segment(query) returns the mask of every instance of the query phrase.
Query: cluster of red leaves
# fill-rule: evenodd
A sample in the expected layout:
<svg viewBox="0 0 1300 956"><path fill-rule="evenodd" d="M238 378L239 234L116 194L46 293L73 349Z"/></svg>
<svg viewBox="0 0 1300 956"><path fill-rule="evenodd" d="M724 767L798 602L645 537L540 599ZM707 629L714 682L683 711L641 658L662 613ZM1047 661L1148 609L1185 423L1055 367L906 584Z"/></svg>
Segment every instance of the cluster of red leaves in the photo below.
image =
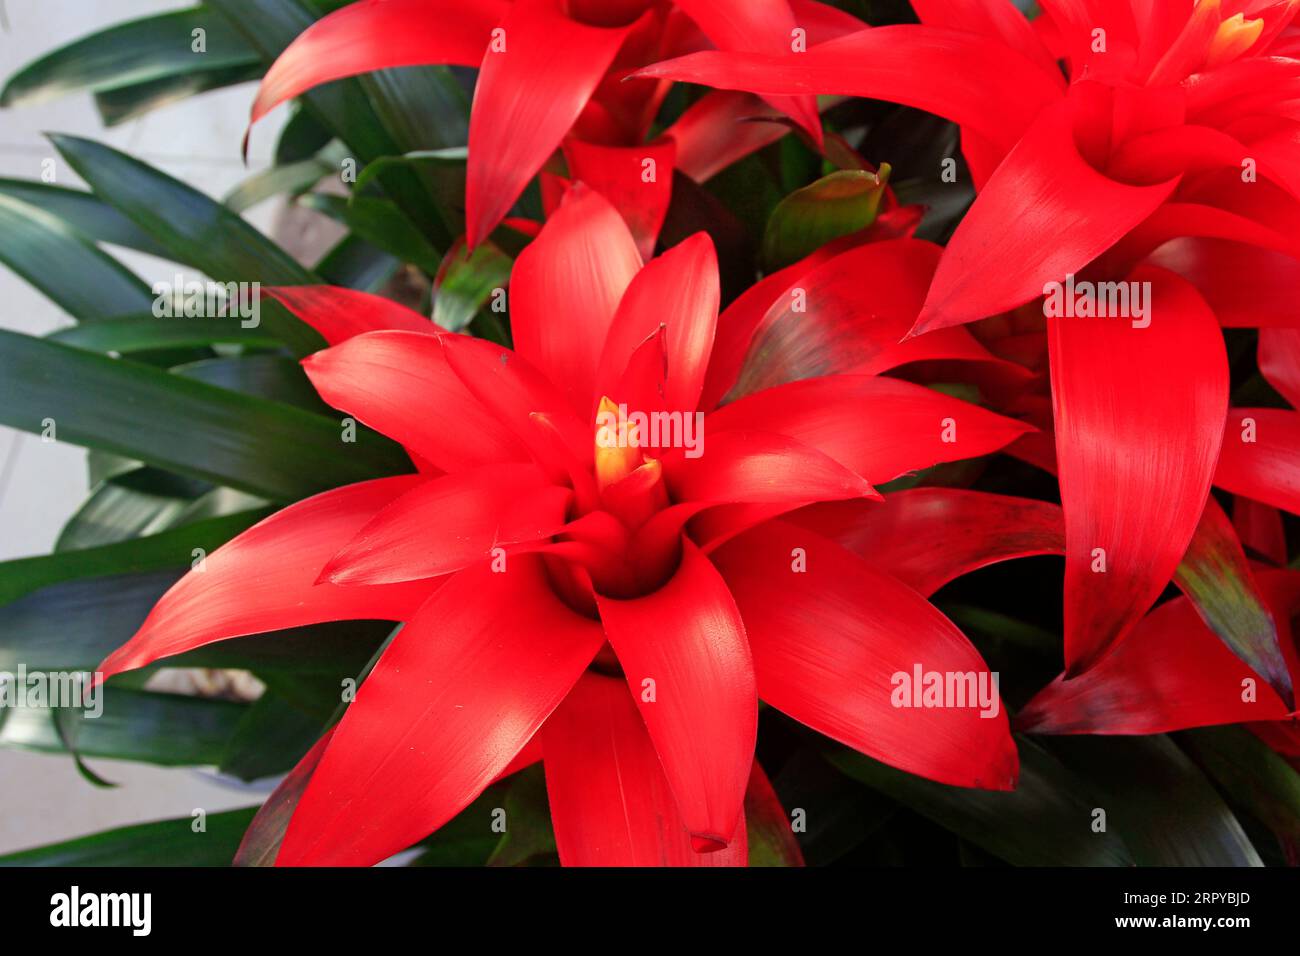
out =
<svg viewBox="0 0 1300 956"><path fill-rule="evenodd" d="M1300 609L1300 574L1288 570L1279 509L1300 514L1300 411L1231 408L1223 327L1260 327L1259 370L1288 401L1300 403L1300 246L1300 65L1295 0L1046 0L1032 22L1005 0L913 0L922 24L874 28L816 0L369 0L345 7L306 30L266 75L252 118L322 82L380 68L436 63L479 67L469 137L466 240L472 248L502 224L535 237L515 263L509 289L514 350L441 330L385 299L331 287L280 288L271 293L330 343L303 363L323 399L403 444L417 473L344 487L288 507L234 540L164 596L136 636L102 665L109 676L215 640L330 620L374 618L404 622L339 723L286 781L250 840L279 839L279 864L373 864L438 829L496 779L541 759L563 863L744 865L747 825L785 816L754 757L759 700L847 746L912 773L962 787L1014 788L1019 760L1004 709L992 720L969 708L900 709L891 705L891 676L900 671L987 672L978 651L926 598L960 574L1033 553L1065 555L1063 674L1015 717L1018 728L1039 733L1143 733L1245 721L1282 754L1300 756L1292 686L1298 667L1289 621ZM676 172L698 182L793 130L825 149L817 95L871 97L924 109L957 123L979 196L945 248L912 237L920 216L889 197L877 224L760 280L722 311L714 243L701 232L653 257ZM1004 452L1059 476L1060 504L934 486L880 496L875 487L924 468ZM1150 283L1150 325L1099 317L1044 318L1044 287L1076 273L1082 280ZM671 447L607 448L594 425L604 404L703 418L704 454ZM674 81L715 87L648 143L659 108ZM504 219L522 190L540 172L547 213L544 225ZM927 368L978 387L986 408L923 387ZM1237 497L1231 522L1209 494L1213 484ZM1185 594L1150 610L1172 580ZM660 169L652 184L640 177L647 157Z"/></svg>

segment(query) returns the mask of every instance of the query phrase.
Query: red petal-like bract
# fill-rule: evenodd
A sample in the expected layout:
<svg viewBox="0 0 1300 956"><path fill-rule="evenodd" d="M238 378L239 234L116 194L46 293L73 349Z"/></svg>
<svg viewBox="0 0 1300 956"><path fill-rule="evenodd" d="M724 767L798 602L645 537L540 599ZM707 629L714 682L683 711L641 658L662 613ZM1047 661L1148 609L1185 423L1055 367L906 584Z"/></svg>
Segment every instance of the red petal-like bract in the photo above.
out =
<svg viewBox="0 0 1300 956"><path fill-rule="evenodd" d="M1035 32L1030 22L1011 0L912 0L912 6L923 24L965 31L999 42L1011 49L1018 51L1050 69L1054 68L1053 58Z"/></svg>
<svg viewBox="0 0 1300 956"><path fill-rule="evenodd" d="M559 210L550 218L537 239L517 259L511 279L512 329L517 351L569 394L570 405L583 422L590 421L596 405L592 400L601 353L622 295L643 264L632 236L620 215L604 197L579 183L568 191Z"/></svg>
<svg viewBox="0 0 1300 956"><path fill-rule="evenodd" d="M548 539L564 526L570 490L547 484L537 467L524 464L500 464L433 478L415 487L376 514L325 566L320 579L348 585L373 585L428 578L458 570L490 556L493 549Z"/></svg>
<svg viewBox="0 0 1300 956"><path fill-rule="evenodd" d="M748 848L742 819L731 844L718 852L698 853L683 822L661 764L624 680L587 672L542 729L547 789L559 857L564 866L745 866Z"/></svg>
<svg viewBox="0 0 1300 956"><path fill-rule="evenodd" d="M487 563L459 572L416 613L394 639L361 687L338 727L297 808L284 840L276 865L372 865L418 841L463 809L508 766L574 685L604 640L598 624L573 612L553 594L539 559L516 555L503 573L490 570Z"/></svg>
<svg viewBox="0 0 1300 956"><path fill-rule="evenodd" d="M280 782L258 811L243 838L232 862L234 866L273 866L292 816L333 734L332 727L312 747Z"/></svg>
<svg viewBox="0 0 1300 956"><path fill-rule="evenodd" d="M1300 281L1300 261L1286 254L1238 242L1209 238L1185 238L1168 243L1151 255L1149 261L1179 274L1195 285L1224 327L1300 328L1300 301L1294 293Z"/></svg>
<svg viewBox="0 0 1300 956"><path fill-rule="evenodd" d="M1131 186L1099 174L1079 153L1072 134L1068 104L1062 103L1044 113L993 174L948 244L915 331L922 332L984 318L1019 306L1043 294L1045 282L1064 281L1067 275L1083 268L1151 214L1171 193L1177 181L1155 186Z"/></svg>
<svg viewBox="0 0 1300 956"><path fill-rule="evenodd" d="M636 74L768 95L835 94L882 99L926 110L976 130L1008 150L1034 120L1039 111L1062 95L1065 81L1018 52L969 33L910 25L899 25L866 30L808 48L807 52L783 54L706 51L657 64ZM953 77L980 76L980 83L953 82Z"/></svg>
<svg viewBox="0 0 1300 956"><path fill-rule="evenodd" d="M346 587L315 583L319 569L379 511L423 480L417 476L403 476L358 483L329 491L289 506L262 521L207 556L161 598L137 633L98 667L104 678L220 640L336 620L407 620L432 592L438 582L416 582L376 587Z"/></svg>
<svg viewBox="0 0 1300 956"><path fill-rule="evenodd" d="M1229 410L1218 467L1214 474L1214 483L1224 489L1295 514L1300 514L1300 412L1265 408L1234 408Z"/></svg>
<svg viewBox="0 0 1300 956"><path fill-rule="evenodd" d="M706 233L697 233L648 263L629 283L610 326L601 356L594 399L609 396L616 402L629 402L629 397L617 395L615 391L636 349L664 325L666 353L666 376L660 401L669 410L694 411L698 405L715 334L720 297L717 258L713 243Z"/></svg>
<svg viewBox="0 0 1300 956"><path fill-rule="evenodd" d="M365 0L345 6L318 20L288 46L264 76L252 109L250 123L254 123L277 105L323 83L379 69L431 64L479 65L493 29L512 6L507 0Z"/></svg>
<svg viewBox="0 0 1300 956"><path fill-rule="evenodd" d="M1032 429L1024 424L918 385L882 377L837 375L799 381L757 392L718 409L705 419L705 431L714 442L722 431L765 431L788 435L830 456L877 486L907 473L944 462L982 456L999 450Z"/></svg>
<svg viewBox="0 0 1300 956"><path fill-rule="evenodd" d="M263 294L272 297L321 334L330 346L337 345L355 336L374 331L399 330L437 335L443 333L431 320L417 312L387 298L362 291L332 286L286 286L263 288Z"/></svg>
<svg viewBox="0 0 1300 956"><path fill-rule="evenodd" d="M1160 606L1138 624L1129 637L1095 667L1070 680L1061 675L1027 704L1016 717L1016 729L1032 733L1153 734L1194 727L1238 722L1279 720L1287 716L1288 708L1263 679L1225 647L1203 623L1189 599L1179 597ZM1274 571L1259 575L1266 594L1277 594L1284 584ZM1286 615L1280 607L1274 613L1281 621Z"/></svg>
<svg viewBox="0 0 1300 956"><path fill-rule="evenodd" d="M754 761L745 800L745 817L749 836L751 865L768 866L801 867L805 865L801 848L793 832L792 823L770 781L760 765Z"/></svg>
<svg viewBox="0 0 1300 956"><path fill-rule="evenodd" d="M721 50L783 54L791 51L796 19L787 0L674 0L675 5L695 20L708 38ZM820 147L822 140L822 130L815 96L803 95L786 97L767 97L769 103L786 113L804 129Z"/></svg>
<svg viewBox="0 0 1300 956"><path fill-rule="evenodd" d="M1178 566L1202 514L1219 451L1228 390L1228 369L1222 337L1214 317L1192 287L1169 272L1147 267L1133 272L1130 281L1151 283L1146 327L1136 327L1126 318L1055 317L1048 321L1060 486L1066 524L1065 649L1067 672L1073 677L1094 664L1153 604Z"/></svg>
<svg viewBox="0 0 1300 956"><path fill-rule="evenodd" d="M1064 527L1061 509L1052 503L975 491L938 487L909 489L890 494L881 503L837 502L816 505L791 515L788 520L838 542L881 572L887 573L927 597L956 578L992 564L1022 557L1063 553Z"/></svg>
<svg viewBox="0 0 1300 956"><path fill-rule="evenodd" d="M1242 545L1276 565L1287 564L1288 550L1280 510L1244 497L1236 497L1233 509L1232 520Z"/></svg>
<svg viewBox="0 0 1300 956"><path fill-rule="evenodd" d="M1300 408L1300 328L1285 329L1279 328L1260 329L1258 348L1258 365L1262 376L1295 408Z"/></svg>
<svg viewBox="0 0 1300 956"><path fill-rule="evenodd" d="M711 435L698 458L688 457L683 451L674 449L662 459L665 480L674 500L679 502L726 503L801 503L811 500L837 501L843 499L878 496L869 483L852 469L819 449L783 434L765 432L721 431ZM799 475L798 481L788 481L790 475Z"/></svg>
<svg viewBox="0 0 1300 956"><path fill-rule="evenodd" d="M395 440L438 468L449 471L523 458L522 450L509 432L475 399L447 363L439 337L400 331L367 333L305 358L302 365L323 400Z"/></svg>
<svg viewBox="0 0 1300 956"><path fill-rule="evenodd" d="M903 341L918 316L943 250L931 243L905 238L869 243L848 250L804 271L775 300L754 328L743 365L728 397L733 398L798 379L841 373L877 374L911 362L938 360L991 362L1023 380L1030 377L1028 372L994 356L962 328L947 329Z"/></svg>
<svg viewBox="0 0 1300 956"><path fill-rule="evenodd" d="M713 557L739 607L748 634L761 698L804 724L877 759L918 775L958 786L1013 789L1019 761L993 679L977 651L952 623L915 591L873 568L839 545L808 530L774 520L721 547ZM923 671L969 675L973 682L982 676L993 702L989 716L981 718L979 705L920 708L894 706L899 673L911 679L918 664Z"/></svg>
<svg viewBox="0 0 1300 956"><path fill-rule="evenodd" d="M613 61L627 34L626 28L606 29L582 25L562 14L556 0L515 0L501 25L501 46L488 45L475 89L469 132L469 160L466 183L466 240L471 249L483 240L506 214L534 174L561 143Z"/></svg>
<svg viewBox="0 0 1300 956"><path fill-rule="evenodd" d="M586 184L602 194L617 208L630 229L642 258L648 260L652 255L671 200L676 145L672 139L643 145L622 147L589 143L570 137L564 143L564 153L571 177Z"/></svg>
<svg viewBox="0 0 1300 956"><path fill-rule="evenodd" d="M778 115L758 97L747 93L723 90L710 92L691 105L663 134L676 144L675 159L676 168L696 182L704 182L735 162L780 139L791 131L784 123L753 121L757 117L774 117Z"/></svg>
<svg viewBox="0 0 1300 956"><path fill-rule="evenodd" d="M747 780L753 760L757 725L757 704L754 671L741 617L722 579L710 561L688 542L684 544L681 565L668 583L652 594L631 600L598 599L601 622L621 664L684 821L698 850L718 850L735 840Z"/></svg>

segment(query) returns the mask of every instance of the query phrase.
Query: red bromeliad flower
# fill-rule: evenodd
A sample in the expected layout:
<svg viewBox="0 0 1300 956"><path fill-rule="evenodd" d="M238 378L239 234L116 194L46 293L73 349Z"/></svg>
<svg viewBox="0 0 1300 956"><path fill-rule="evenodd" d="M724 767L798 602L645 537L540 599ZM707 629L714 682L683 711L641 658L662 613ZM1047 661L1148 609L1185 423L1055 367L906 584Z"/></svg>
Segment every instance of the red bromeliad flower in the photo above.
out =
<svg viewBox="0 0 1300 956"><path fill-rule="evenodd" d="M822 42L864 28L861 20L814 0L501 0L361 0L319 20L288 47L266 75L252 110L253 123L279 104L323 82L390 67L445 64L479 68L470 123L466 205L466 240L472 249L501 222L526 185L561 145L572 175L606 194L630 223L643 255L649 257L668 206L674 168L699 182L790 131L782 124L740 122L770 112L759 98L748 94L720 93L703 98L651 144L644 143L671 83L658 80L627 80L634 71L657 60L703 49L783 51L797 44ZM822 129L814 96L765 97L819 145ZM656 162L655 188L646 188L639 174L646 159Z"/></svg>
<svg viewBox="0 0 1300 956"><path fill-rule="evenodd" d="M1295 297L1300 255L1300 115L1295 110L1300 71L1295 0L1042 0L1043 15L1028 21L1008 0L913 0L923 24L867 29L792 53L725 50L696 52L635 74L768 95L831 94L882 98L937 113L959 124L978 197L944 251L913 336L994 317L974 328L997 355L1046 357L1051 405L1046 407L1045 379L1003 399L1002 407L1055 432L1055 449L1030 441L1016 452L1059 475L1064 514L1066 679L1100 668L1132 636L1211 517L1206 503L1212 483L1261 506L1300 512L1300 414L1290 411L1229 408L1229 376L1221 327L1258 326L1279 332L1300 327ZM1077 280L1151 290L1144 322L1052 312L1043 298L1053 284ZM1291 710L1290 642L1270 625L1250 637L1257 653L1245 657ZM1242 586L1256 610L1263 606L1247 569Z"/></svg>
<svg viewBox="0 0 1300 956"><path fill-rule="evenodd" d="M565 864L744 864L745 813L782 815L754 757L758 699L840 742L913 773L960 787L1013 788L1019 764L1003 710L986 720L973 708L900 709L890 701L899 671L989 675L976 649L921 593L825 536L781 516L816 503L879 498L873 487L921 467L994 453L1028 432L1028 426L924 387L873 373L927 353L919 341L896 345L892 362L864 334L858 373L807 377L751 391L719 408L717 396L744 365L746 340L718 318L719 288L712 242L699 233L644 265L631 232L608 200L579 183L515 265L511 283L513 349L441 331L421 316L382 298L331 287L279 288L271 294L323 334L331 346L303 363L323 399L403 443L419 473L347 486L292 505L231 541L165 594L133 639L102 664L106 676L226 638L333 620L377 618L404 622L332 733L307 756L269 812L280 813L302 791L278 854L279 864L371 864L440 828L497 778L542 758L560 857ZM914 319L939 250L911 239L894 239L844 254L879 257L879 303L895 330ZM991 360L971 339L961 358Z"/></svg>

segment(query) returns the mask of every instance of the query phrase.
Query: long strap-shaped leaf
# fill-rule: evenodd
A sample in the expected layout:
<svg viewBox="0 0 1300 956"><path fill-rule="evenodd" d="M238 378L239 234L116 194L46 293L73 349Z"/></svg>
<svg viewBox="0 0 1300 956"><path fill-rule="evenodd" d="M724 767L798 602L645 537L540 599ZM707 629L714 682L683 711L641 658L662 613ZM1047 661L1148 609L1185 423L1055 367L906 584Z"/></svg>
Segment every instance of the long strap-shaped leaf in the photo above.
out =
<svg viewBox="0 0 1300 956"><path fill-rule="evenodd" d="M29 180L0 178L0 194L40 208L97 242L104 242L129 248L162 258L167 258L169 253L127 218L90 192Z"/></svg>
<svg viewBox="0 0 1300 956"><path fill-rule="evenodd" d="M210 552L267 514L262 508L196 522L157 534L102 546L18 559L0 563L0 605L4 605L38 588L65 580L90 578L114 574L184 567L193 561L195 548Z"/></svg>
<svg viewBox="0 0 1300 956"><path fill-rule="evenodd" d="M150 311L153 300L149 287L125 267L64 221L38 207L0 193L0 260L66 312L78 320L94 320L132 312Z"/></svg>
<svg viewBox="0 0 1300 956"><path fill-rule="evenodd" d="M240 838L253 816L255 807L210 814L206 818L206 830L201 838L196 838L193 828L194 819L189 816L113 829L0 857L0 866L28 867L71 866L226 866L233 855Z"/></svg>
<svg viewBox="0 0 1300 956"><path fill-rule="evenodd" d="M33 61L11 77L0 94L0 106L30 105L78 90L109 90L173 76L257 63L257 54L218 16L201 6L121 23L66 44ZM203 51L196 50L195 30L202 30Z"/></svg>
<svg viewBox="0 0 1300 956"><path fill-rule="evenodd" d="M7 331L0 331L0 423L36 433L46 432L52 420L56 440L97 448L273 499L292 500L339 485L410 469L398 447L365 431L358 431L356 443L344 442L341 424L324 416L215 387L132 362L113 359Z"/></svg>
<svg viewBox="0 0 1300 956"><path fill-rule="evenodd" d="M76 137L57 135L50 139L72 168L87 181L98 196L132 220L179 261L190 263L218 282L258 282L268 285L312 284L320 280L242 218L208 196L142 162L102 144ZM321 340L313 331L274 305L264 307L261 319L269 331L300 355L318 349ZM148 311L152 300L141 308L123 311Z"/></svg>

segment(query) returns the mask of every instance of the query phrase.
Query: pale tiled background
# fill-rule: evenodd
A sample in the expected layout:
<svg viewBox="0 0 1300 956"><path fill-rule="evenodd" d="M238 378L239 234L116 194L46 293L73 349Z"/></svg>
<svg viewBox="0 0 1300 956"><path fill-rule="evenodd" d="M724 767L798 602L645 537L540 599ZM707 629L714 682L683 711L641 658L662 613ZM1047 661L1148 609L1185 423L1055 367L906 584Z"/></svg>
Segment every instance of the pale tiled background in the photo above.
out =
<svg viewBox="0 0 1300 956"><path fill-rule="evenodd" d="M284 111L260 124L254 134L248 169L239 160L239 145L254 89L247 85L196 97L111 129L103 128L89 94L79 94L39 105L0 111L0 176L39 179L42 159L57 156L42 136L43 131L69 132L98 139L128 152L218 198L268 163ZM261 797L220 786L193 769L169 770L109 761L90 761L101 774L121 786L114 790L98 790L82 779L67 758L0 750L0 853L134 822L189 815L197 806L211 811L254 804ZM87 493L83 450L0 428L0 559L48 552L61 527ZM71 40L116 22L191 5L187 0L0 0L0 77L7 77L30 60ZM40 335L70 323L67 316L0 264L0 327ZM116 250L125 263L149 282L172 278L176 267L139 254ZM254 209L247 218L268 232L277 208L272 201ZM77 178L60 159L57 174L60 185L80 185Z"/></svg>

